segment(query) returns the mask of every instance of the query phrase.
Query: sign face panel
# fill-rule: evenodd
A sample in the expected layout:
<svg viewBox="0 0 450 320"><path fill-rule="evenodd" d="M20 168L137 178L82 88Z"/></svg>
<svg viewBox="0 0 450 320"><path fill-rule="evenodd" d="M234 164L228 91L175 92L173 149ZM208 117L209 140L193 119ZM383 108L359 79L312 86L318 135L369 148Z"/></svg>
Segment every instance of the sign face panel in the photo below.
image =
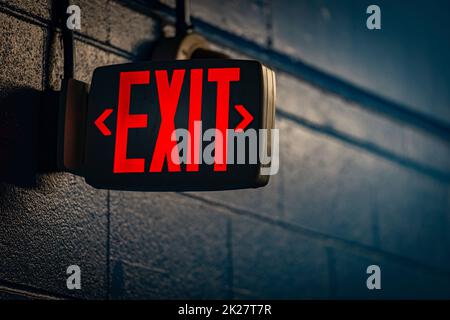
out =
<svg viewBox="0 0 450 320"><path fill-rule="evenodd" d="M274 103L275 85L273 72L256 61L210 59L206 60L190 60L143 62L101 67L95 70L89 95L84 164L84 175L87 182L96 188L127 190L172 191L217 190L259 187L267 184L270 173L273 134L264 129L272 129L274 121Z"/></svg>

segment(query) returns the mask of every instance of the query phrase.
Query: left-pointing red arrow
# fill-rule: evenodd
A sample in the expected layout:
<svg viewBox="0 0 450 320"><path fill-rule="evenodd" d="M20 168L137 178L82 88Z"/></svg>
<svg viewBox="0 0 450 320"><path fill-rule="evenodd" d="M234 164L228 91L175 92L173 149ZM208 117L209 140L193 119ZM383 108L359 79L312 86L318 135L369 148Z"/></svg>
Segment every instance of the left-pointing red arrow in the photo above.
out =
<svg viewBox="0 0 450 320"><path fill-rule="evenodd" d="M113 109L106 109L95 121L94 123L101 132L102 134L106 136L110 136L111 135L111 131L109 129L104 123L104 122L113 111Z"/></svg>

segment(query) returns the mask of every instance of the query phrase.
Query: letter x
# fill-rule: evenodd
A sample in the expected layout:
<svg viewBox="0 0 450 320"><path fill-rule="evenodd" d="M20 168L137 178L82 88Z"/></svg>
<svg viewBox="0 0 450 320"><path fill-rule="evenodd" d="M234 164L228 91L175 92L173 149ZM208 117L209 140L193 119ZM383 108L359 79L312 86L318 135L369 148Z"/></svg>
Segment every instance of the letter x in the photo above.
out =
<svg viewBox="0 0 450 320"><path fill-rule="evenodd" d="M172 149L178 157L178 148L175 140L171 140L172 134L175 130L174 119L184 78L185 70L181 69L174 70L170 85L169 83L167 70L158 70L155 72L158 95L160 107L161 119L161 123L154 152L150 168L150 172L161 172L165 158L167 158L168 170L172 172L176 172L180 171L179 158L177 161L173 161L172 156Z"/></svg>

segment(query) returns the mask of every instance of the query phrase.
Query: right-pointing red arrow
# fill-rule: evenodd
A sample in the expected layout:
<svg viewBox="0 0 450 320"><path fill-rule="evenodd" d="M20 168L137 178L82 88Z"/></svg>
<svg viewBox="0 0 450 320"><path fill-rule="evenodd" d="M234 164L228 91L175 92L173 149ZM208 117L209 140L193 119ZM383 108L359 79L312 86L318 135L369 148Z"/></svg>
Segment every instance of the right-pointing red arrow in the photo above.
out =
<svg viewBox="0 0 450 320"><path fill-rule="evenodd" d="M235 109L242 115L243 119L236 127L235 130L236 132L243 131L251 122L254 118L253 117L248 111L249 110L245 109L243 105L235 105Z"/></svg>
<svg viewBox="0 0 450 320"><path fill-rule="evenodd" d="M95 121L94 123L101 132L102 134L106 136L110 136L111 135L111 131L109 129L104 123L104 122L113 111L113 109L106 109Z"/></svg>

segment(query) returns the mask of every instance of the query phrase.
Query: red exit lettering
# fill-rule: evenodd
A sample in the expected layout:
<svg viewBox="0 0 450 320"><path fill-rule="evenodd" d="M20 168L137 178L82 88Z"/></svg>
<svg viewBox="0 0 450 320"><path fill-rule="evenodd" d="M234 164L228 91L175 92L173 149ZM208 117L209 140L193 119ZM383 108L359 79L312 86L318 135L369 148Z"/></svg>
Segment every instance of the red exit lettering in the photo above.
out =
<svg viewBox="0 0 450 320"><path fill-rule="evenodd" d="M165 161L167 161L169 172L180 172L180 161L174 161L172 153L177 148L176 141L171 139L175 127L174 120L185 75L185 69L178 69L173 71L170 82L167 70L155 70L155 76L161 116L161 122L152 159L148 172L161 172ZM130 114L130 108L131 86L136 85L148 85L150 81L150 71L135 71L131 72L121 72L120 77L116 126L116 134L113 169L113 173L145 173L145 158L127 158L128 129L146 128L148 124L148 114ZM217 82L216 113L216 132L224 138L216 140L215 145L214 171L227 171L227 137L226 132L228 128L230 83L240 81L240 68L209 68L208 73L208 82ZM195 123L201 120L203 80L203 69L191 69L190 74L190 87L189 110L188 129L191 137L195 137ZM194 160L186 165L186 170L190 172L199 171L198 158L200 145L198 141L188 141L188 156Z"/></svg>

